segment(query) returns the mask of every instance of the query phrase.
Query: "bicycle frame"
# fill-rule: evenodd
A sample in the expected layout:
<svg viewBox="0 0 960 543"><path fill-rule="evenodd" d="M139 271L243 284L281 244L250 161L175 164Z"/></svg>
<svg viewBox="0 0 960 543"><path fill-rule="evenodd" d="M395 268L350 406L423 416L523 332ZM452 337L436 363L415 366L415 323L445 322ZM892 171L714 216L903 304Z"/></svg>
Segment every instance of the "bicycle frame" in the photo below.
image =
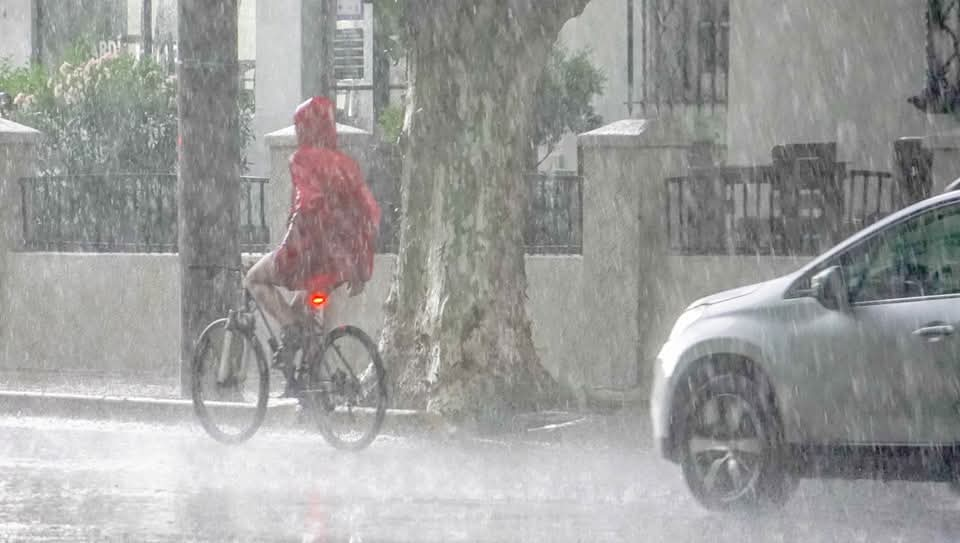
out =
<svg viewBox="0 0 960 543"><path fill-rule="evenodd" d="M248 289L244 286L243 293L242 309L229 310L227 317L228 321L225 328L224 343L217 369L218 382L222 382L242 369L242 365L237 368L233 367L235 361L231 353L234 340L234 332L236 331L256 337L256 315L258 314L268 334L267 343L272 359L280 349L280 342L265 313ZM322 342L325 333L321 327L316 326L316 309L325 305L327 298L326 294L312 293L307 297L304 291L298 291L289 303L293 306L300 305L298 319L319 334L307 334L308 343L300 347L305 354L314 335ZM242 274L242 269L213 265L215 266L193 266L191 267L211 270L219 270Z"/></svg>

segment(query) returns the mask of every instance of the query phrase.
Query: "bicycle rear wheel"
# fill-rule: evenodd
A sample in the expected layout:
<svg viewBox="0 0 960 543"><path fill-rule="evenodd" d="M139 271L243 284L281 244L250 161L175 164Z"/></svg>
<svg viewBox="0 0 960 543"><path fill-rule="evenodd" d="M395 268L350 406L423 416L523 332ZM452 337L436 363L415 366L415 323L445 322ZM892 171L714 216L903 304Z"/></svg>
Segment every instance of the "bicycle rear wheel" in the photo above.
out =
<svg viewBox="0 0 960 543"><path fill-rule="evenodd" d="M227 325L230 319L224 318L213 322L202 332L196 343L192 365L193 369L192 396L195 413L207 433L216 440L228 444L238 444L248 439L260 428L266 414L269 391L269 368L260 341L249 331L230 330L231 337L227 338Z"/></svg>
<svg viewBox="0 0 960 543"><path fill-rule="evenodd" d="M385 371L376 345L361 329L350 326L342 326L331 331L326 337L319 357L314 359L306 376L307 381L303 396L305 404L327 442L339 449L358 450L365 448L376 438L384 419L387 402Z"/></svg>

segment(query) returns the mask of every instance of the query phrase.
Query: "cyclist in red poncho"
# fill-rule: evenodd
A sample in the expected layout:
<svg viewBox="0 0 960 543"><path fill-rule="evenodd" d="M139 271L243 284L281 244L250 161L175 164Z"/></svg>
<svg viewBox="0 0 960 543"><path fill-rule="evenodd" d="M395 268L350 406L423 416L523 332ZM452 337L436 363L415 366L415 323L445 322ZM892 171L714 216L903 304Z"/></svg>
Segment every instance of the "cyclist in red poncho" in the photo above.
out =
<svg viewBox="0 0 960 543"><path fill-rule="evenodd" d="M315 97L299 105L293 118L299 146L290 159L290 169L295 195L287 232L279 248L266 255L250 269L245 278L245 285L265 312L278 321L283 329L283 352L291 355L298 347L300 334L298 314L292 302L288 303L277 286L293 291L319 291L329 293L342 284L348 284L351 297L359 294L372 274L375 242L380 220L380 210L365 182L356 161L337 149L335 111L332 102L325 97Z"/></svg>

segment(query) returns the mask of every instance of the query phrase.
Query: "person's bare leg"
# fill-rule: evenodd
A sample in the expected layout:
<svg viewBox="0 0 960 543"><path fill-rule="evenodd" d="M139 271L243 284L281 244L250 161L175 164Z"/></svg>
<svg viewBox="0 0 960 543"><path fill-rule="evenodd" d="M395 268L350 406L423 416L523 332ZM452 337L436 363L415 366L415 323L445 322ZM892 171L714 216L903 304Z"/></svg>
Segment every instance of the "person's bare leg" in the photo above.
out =
<svg viewBox="0 0 960 543"><path fill-rule="evenodd" d="M268 315L278 321L281 327L288 327L294 325L297 321L297 315L284 297L277 285L276 268L274 263L275 253L271 252L263 257L249 270L244 279L244 285L261 308Z"/></svg>
<svg viewBox="0 0 960 543"><path fill-rule="evenodd" d="M293 350L288 343L292 338L287 334L292 332L293 338L297 337L296 326L299 321L296 313L285 298L277 285L279 283L276 272L275 259L275 252L271 252L259 260L248 272L244 279L244 284L264 313L278 322L283 332L281 339L283 343L283 349L277 353L279 357L277 361L282 369L286 380L286 388L281 397L293 397L297 395L293 378L296 371L293 356L298 348L299 339L293 339Z"/></svg>

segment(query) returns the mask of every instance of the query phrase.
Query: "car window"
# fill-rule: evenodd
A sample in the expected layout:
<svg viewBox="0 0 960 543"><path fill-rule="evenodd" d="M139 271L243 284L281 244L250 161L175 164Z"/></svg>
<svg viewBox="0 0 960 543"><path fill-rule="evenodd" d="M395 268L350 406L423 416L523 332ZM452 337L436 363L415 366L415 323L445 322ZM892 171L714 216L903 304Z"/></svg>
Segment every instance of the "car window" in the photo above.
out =
<svg viewBox="0 0 960 543"><path fill-rule="evenodd" d="M851 297L851 302L863 302L960 293L960 206L950 206L929 211L893 227L883 232L845 254L840 259Z"/></svg>

